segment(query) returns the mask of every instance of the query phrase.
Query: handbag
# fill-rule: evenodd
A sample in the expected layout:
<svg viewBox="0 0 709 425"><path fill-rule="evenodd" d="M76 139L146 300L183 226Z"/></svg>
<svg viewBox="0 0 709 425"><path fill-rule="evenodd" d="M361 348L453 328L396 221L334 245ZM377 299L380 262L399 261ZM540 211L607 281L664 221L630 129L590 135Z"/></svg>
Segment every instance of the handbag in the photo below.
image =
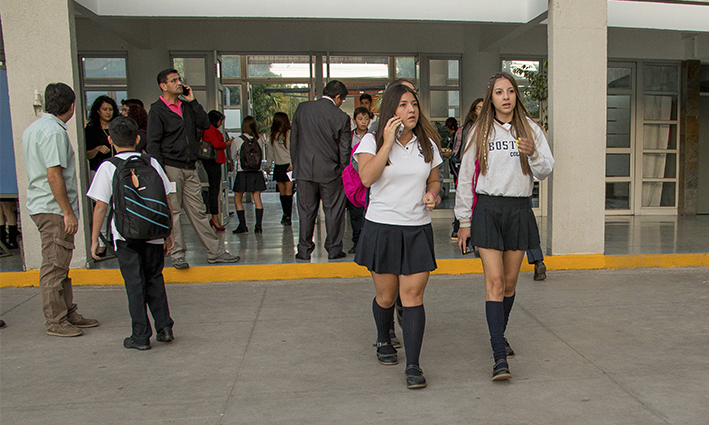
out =
<svg viewBox="0 0 709 425"><path fill-rule="evenodd" d="M200 141L197 153L197 157L201 160L217 160L217 151L211 143L203 141Z"/></svg>

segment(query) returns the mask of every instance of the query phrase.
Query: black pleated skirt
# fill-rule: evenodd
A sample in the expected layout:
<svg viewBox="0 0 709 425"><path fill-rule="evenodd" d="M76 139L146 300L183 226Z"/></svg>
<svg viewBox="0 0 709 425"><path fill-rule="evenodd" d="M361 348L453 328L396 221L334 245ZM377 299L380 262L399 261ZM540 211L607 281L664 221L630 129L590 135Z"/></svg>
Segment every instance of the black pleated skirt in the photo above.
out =
<svg viewBox="0 0 709 425"><path fill-rule="evenodd" d="M291 164L275 164L274 170L273 173L273 180L277 182L289 182L290 180L287 175L288 168Z"/></svg>
<svg viewBox="0 0 709 425"><path fill-rule="evenodd" d="M405 226L382 224L365 220L360 236L355 257L355 262L373 272L380 274L407 275L436 270L437 266L435 256L433 233L431 224L416 226Z"/></svg>
<svg viewBox="0 0 709 425"><path fill-rule="evenodd" d="M260 192L266 190L266 186L263 174L261 171L238 171L236 177L233 189L234 192Z"/></svg>
<svg viewBox="0 0 709 425"><path fill-rule="evenodd" d="M518 250L526 250L540 247L539 233L529 197L507 197L479 195L472 219L471 229L472 245L482 248L494 249L499 251Z"/></svg>

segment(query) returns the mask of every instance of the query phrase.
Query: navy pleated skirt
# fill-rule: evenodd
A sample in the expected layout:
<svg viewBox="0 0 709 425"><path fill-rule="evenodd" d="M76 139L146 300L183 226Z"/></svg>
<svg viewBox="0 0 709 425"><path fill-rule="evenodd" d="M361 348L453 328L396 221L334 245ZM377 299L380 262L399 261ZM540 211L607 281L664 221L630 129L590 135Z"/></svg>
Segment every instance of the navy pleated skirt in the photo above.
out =
<svg viewBox="0 0 709 425"><path fill-rule="evenodd" d="M266 190L266 186L263 174L261 171L238 171L236 177L233 189L234 192L261 192Z"/></svg>
<svg viewBox="0 0 709 425"><path fill-rule="evenodd" d="M499 251L516 250L526 250L540 247L539 233L529 197L507 197L479 195L472 219L471 229L472 245L482 248L494 249Z"/></svg>
<svg viewBox="0 0 709 425"><path fill-rule="evenodd" d="M434 247L433 232L431 224L416 226L405 226L382 224L365 220L356 251L355 262L373 272L380 274L408 275L435 270L437 268Z"/></svg>

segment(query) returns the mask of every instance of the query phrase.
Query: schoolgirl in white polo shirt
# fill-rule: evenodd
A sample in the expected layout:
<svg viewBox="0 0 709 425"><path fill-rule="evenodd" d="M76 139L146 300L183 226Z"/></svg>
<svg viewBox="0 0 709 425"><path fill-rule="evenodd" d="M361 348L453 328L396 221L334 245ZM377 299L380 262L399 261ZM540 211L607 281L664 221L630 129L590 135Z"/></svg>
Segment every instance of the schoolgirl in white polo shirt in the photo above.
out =
<svg viewBox="0 0 709 425"><path fill-rule="evenodd" d="M530 117L521 99L516 81L511 75L503 72L496 74L489 80L481 111L468 138L462 160L456 195L455 214L459 221L458 242L462 251L469 235L472 239L471 244L478 247L483 266L486 286L486 313L495 363L492 376L493 381L511 379L507 357L515 355L504 336L514 297L521 263L526 250L540 247L538 230L529 198L533 188L533 177L542 180L553 171L554 161L543 131ZM478 199L473 213L473 193L472 182L476 171L475 160L479 161L479 175L475 189Z"/></svg>
<svg viewBox="0 0 709 425"><path fill-rule="evenodd" d="M373 311L377 332L377 358L381 364L389 365L398 364L397 350L391 345L389 330L393 319L395 299L400 295L403 306L402 326L407 365L405 372L407 389L426 387L426 380L419 365L419 358L425 325L425 311L423 305L423 296L430 272L436 267L430 211L441 202L437 195L440 188L438 168L442 161L439 151L437 131L420 111L418 98L414 90L402 84L389 86L383 96L379 126L376 135L366 134L355 152L359 166L359 174L364 185L370 188L368 205L355 259L355 263L367 267L372 274L377 295L373 301Z"/></svg>

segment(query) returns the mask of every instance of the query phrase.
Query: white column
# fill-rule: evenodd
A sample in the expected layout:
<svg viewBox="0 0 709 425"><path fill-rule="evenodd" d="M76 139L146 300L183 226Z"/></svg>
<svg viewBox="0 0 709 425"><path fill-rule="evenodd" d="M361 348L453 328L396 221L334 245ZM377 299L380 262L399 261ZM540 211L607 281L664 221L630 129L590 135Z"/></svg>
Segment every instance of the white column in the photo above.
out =
<svg viewBox="0 0 709 425"><path fill-rule="evenodd" d="M550 0L548 19L550 140L556 163L549 187L548 244L552 254L600 254L604 252L606 111L607 37L607 0Z"/></svg>
<svg viewBox="0 0 709 425"><path fill-rule="evenodd" d="M22 212L23 240L26 270L39 269L41 262L41 245L38 231L26 210L26 188L28 184L21 140L24 131L36 118L33 106L35 89L43 95L46 84L60 82L68 84L77 94L76 110L78 115L68 122L68 134L76 154L81 213L79 230L75 237L75 248L71 268L85 267L86 259L87 199L82 192L85 188L86 162L80 115L83 110L80 94L76 40L74 29L74 0L0 0L0 7L6 62L20 204Z"/></svg>

